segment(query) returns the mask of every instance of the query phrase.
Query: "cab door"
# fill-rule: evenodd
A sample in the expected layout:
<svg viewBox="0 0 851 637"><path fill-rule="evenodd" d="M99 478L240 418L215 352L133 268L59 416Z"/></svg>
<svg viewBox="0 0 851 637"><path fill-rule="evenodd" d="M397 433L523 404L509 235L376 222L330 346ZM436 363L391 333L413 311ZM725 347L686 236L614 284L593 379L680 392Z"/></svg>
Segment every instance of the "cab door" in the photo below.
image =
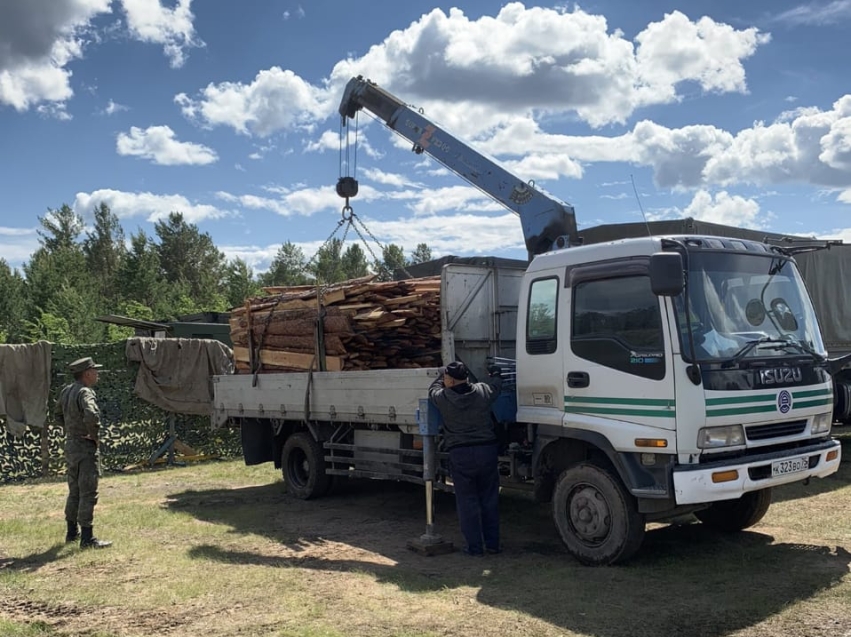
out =
<svg viewBox="0 0 851 637"><path fill-rule="evenodd" d="M641 437L642 425L671 430L676 429L676 404L672 368L667 321L662 320L663 300L653 294L647 270L647 258L630 258L576 267L571 271L567 282L570 299L570 335L565 354L565 425L600 431L622 447L633 447L635 437Z"/></svg>
<svg viewBox="0 0 851 637"><path fill-rule="evenodd" d="M549 425L561 427L563 419L564 379L564 354L569 334L567 330L568 322L563 318L565 310L564 268L557 271L543 271L535 274L523 288L518 315L518 335L523 337L517 342L517 377L523 381L518 383L518 406L517 421Z"/></svg>

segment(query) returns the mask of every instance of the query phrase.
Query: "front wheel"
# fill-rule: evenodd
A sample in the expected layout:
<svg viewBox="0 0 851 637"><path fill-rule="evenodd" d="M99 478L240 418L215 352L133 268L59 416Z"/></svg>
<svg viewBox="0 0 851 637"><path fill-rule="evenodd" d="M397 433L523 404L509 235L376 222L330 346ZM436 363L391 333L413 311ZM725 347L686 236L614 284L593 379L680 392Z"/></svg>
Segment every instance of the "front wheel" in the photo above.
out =
<svg viewBox="0 0 851 637"><path fill-rule="evenodd" d="M553 497L553 516L563 542L573 556L586 565L608 565L627 560L639 549L645 534L645 517L638 512L635 500L618 478L602 467L587 462L564 470L558 479Z"/></svg>
<svg viewBox="0 0 851 637"><path fill-rule="evenodd" d="M740 499L716 502L706 509L698 511L694 514L701 522L714 529L726 532L737 532L757 524L766 515L772 500L771 488L745 493Z"/></svg>
<svg viewBox="0 0 851 637"><path fill-rule="evenodd" d="M286 440L282 452L282 472L288 493L299 499L310 499L320 497L326 494L330 487L330 476L325 473L324 453L321 444L312 438L308 433L300 432L292 435Z"/></svg>

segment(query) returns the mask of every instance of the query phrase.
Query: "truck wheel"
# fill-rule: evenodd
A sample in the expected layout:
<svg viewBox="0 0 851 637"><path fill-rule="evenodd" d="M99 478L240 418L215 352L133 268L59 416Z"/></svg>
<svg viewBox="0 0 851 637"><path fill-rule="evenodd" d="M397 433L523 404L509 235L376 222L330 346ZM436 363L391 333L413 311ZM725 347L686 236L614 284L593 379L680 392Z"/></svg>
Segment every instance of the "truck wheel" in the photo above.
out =
<svg viewBox="0 0 851 637"><path fill-rule="evenodd" d="M702 522L713 529L728 532L737 532L757 524L765 515L768 510L772 500L771 488L746 493L739 499L716 502L708 508L695 512L696 517Z"/></svg>
<svg viewBox="0 0 851 637"><path fill-rule="evenodd" d="M282 472L288 493L299 499L310 499L320 497L326 494L331 484L330 477L325 471L324 453L321 444L313 439L311 435L303 432L292 434L286 441L282 451Z"/></svg>
<svg viewBox="0 0 851 637"><path fill-rule="evenodd" d="M605 469L594 464L584 463L565 469L558 479L553 497L553 510L554 520L564 543L572 555L585 565L609 565L626 560L636 552L642 543L645 532L645 521L643 515L638 512L635 500L618 479Z"/></svg>

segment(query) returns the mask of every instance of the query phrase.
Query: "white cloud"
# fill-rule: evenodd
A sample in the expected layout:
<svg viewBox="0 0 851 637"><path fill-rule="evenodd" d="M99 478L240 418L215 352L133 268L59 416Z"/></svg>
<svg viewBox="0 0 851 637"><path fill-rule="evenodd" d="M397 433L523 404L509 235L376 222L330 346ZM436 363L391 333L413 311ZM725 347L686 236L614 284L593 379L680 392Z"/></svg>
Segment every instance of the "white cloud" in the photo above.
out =
<svg viewBox="0 0 851 637"><path fill-rule="evenodd" d="M67 105L63 102L50 102L48 103L39 104L36 108L37 112L44 117L57 119L61 121L69 121L72 119L72 115L67 112Z"/></svg>
<svg viewBox="0 0 851 637"><path fill-rule="evenodd" d="M414 181L402 174L385 172L379 169L373 168L367 168L362 170L363 176L377 183L399 188L405 188L409 187L418 188L422 188L423 184Z"/></svg>
<svg viewBox="0 0 851 637"><path fill-rule="evenodd" d="M430 189L427 197L418 192L409 194L409 198L414 199L408 206L417 216L434 215L438 213L449 211L457 212L480 211L501 211L506 210L502 205L472 186L458 185L442 188Z"/></svg>
<svg viewBox="0 0 851 637"><path fill-rule="evenodd" d="M203 145L189 142L181 142L176 140L174 131L168 126L152 126L144 130L132 126L129 133L120 133L117 137L116 148L119 155L142 157L160 165L205 165L217 161L218 157L215 151Z"/></svg>
<svg viewBox="0 0 851 637"><path fill-rule="evenodd" d="M565 159L581 162L626 162L653 168L656 186L686 190L711 186L729 187L738 184L767 185L793 183L804 183L836 191L851 191L851 95L844 95L828 111L807 107L785 112L771 124L759 122L734 134L711 125L694 125L673 129L645 120L637 122L631 131L619 136L569 136L544 133L532 119L517 119L495 131L492 137L477 146L488 152L525 157ZM848 194L841 194L840 201L847 202Z"/></svg>
<svg viewBox="0 0 851 637"><path fill-rule="evenodd" d="M578 179L582 177L583 171L581 165L564 154L538 154L532 153L517 161L506 161L502 164L511 172L524 180L535 179L547 179L556 180L563 176Z"/></svg>
<svg viewBox="0 0 851 637"><path fill-rule="evenodd" d="M650 25L630 42L619 29L610 32L605 18L577 9L573 11L525 6L515 1L504 6L496 15L469 20L460 9L433 10L403 30L395 31L361 58L341 61L334 67L329 85L339 96L342 85L353 75L364 74L404 99L425 107L426 113L439 115L451 129L467 133L486 130L513 114L528 114L534 111L574 112L594 126L623 121L641 106L673 102L679 97L677 86L684 81L695 81L705 92L746 91L743 61L770 39L755 28L739 30L706 17L694 22L676 10Z"/></svg>
<svg viewBox="0 0 851 637"><path fill-rule="evenodd" d="M38 229L34 228L24 228L6 227L0 226L0 236L21 236L36 235Z"/></svg>
<svg viewBox="0 0 851 637"><path fill-rule="evenodd" d="M275 67L260 72L250 85L232 81L209 85L195 98L180 93L176 98L185 115L209 126L230 126L242 133L262 136L299 127L334 115L345 84L353 75L366 75L406 101L425 108L425 113L470 139L515 118L542 112L573 113L595 126L624 121L639 107L677 101L679 84L689 81L710 92L747 91L743 62L771 37L753 28L739 30L706 17L694 22L678 11L666 15L629 41L620 30L610 31L605 17L584 12L525 6L517 1L504 5L496 15L470 20L460 9L433 9L405 29L394 31L360 58L348 58L337 63L326 80L314 86L291 71Z"/></svg>
<svg viewBox="0 0 851 637"><path fill-rule="evenodd" d="M278 131L308 126L318 116L326 116L320 101L321 91L290 71L274 67L259 72L251 84L228 82L209 84L196 100L181 92L174 98L185 116L206 126L229 126L241 134L267 136Z"/></svg>
<svg viewBox="0 0 851 637"><path fill-rule="evenodd" d="M828 3L811 3L799 5L781 13L774 18L778 21L796 25L809 25L822 26L832 24L851 18L851 0L834 0Z"/></svg>
<svg viewBox="0 0 851 637"><path fill-rule="evenodd" d="M128 111L130 107L114 102L111 98L108 102L107 106L103 109L102 114L110 116L123 111Z"/></svg>
<svg viewBox="0 0 851 637"><path fill-rule="evenodd" d="M71 72L68 67L73 60L82 58L86 47L92 41L99 41L101 34L92 30L92 20L100 14L111 13L113 0L3 0L0 4L0 104L6 104L22 112L43 102L57 103L56 109L45 113L64 119L70 117L61 105L74 95L70 82ZM189 0L177 0L173 8L164 7L159 0L120 0L125 12L130 35L138 40L162 45L174 68L181 66L185 59L185 49L192 46L202 46L203 42L195 34Z"/></svg>
<svg viewBox="0 0 851 637"><path fill-rule="evenodd" d="M746 92L745 72L741 61L752 56L759 45L766 44L770 39L769 35L759 33L757 29L737 30L726 24L718 23L708 17L703 17L694 22L678 10L666 15L661 22L652 23L635 38L638 43L636 58L640 81L637 91L639 103L657 103L674 101L677 97L676 87L679 82L690 80L697 82L704 91L721 92Z"/></svg>
<svg viewBox="0 0 851 637"><path fill-rule="evenodd" d="M275 256L281 244L275 244L267 246L245 245L232 245L217 246L225 255L228 260L239 258L244 261L257 272L265 271Z"/></svg>
<svg viewBox="0 0 851 637"><path fill-rule="evenodd" d="M336 151L340 149L341 139L339 134L331 130L325 130L317 140L307 142L304 148L305 152L317 152L321 153L327 150Z"/></svg>
<svg viewBox="0 0 851 637"><path fill-rule="evenodd" d="M13 269L21 266L24 262L28 261L32 254L38 249L39 245L36 228L31 228L9 227L0 226L0 260L5 260L8 265Z"/></svg>
<svg viewBox="0 0 851 637"><path fill-rule="evenodd" d="M179 68L185 63L186 57L185 50L191 47L204 46L204 42L198 38L193 25L194 16L191 10L192 0L178 0L173 8L164 7L160 0L121 0L126 14L128 28L132 36L141 41L161 45L173 68Z"/></svg>
<svg viewBox="0 0 851 637"><path fill-rule="evenodd" d="M683 211L684 216L713 223L742 227L757 228L763 225L760 220L760 207L758 202L735 195L731 195L725 191L719 191L714 196L706 190L698 190L692 201Z"/></svg>
<svg viewBox="0 0 851 637"><path fill-rule="evenodd" d="M829 132L820 139L822 151L819 156L819 160L828 166L837 170L851 172L851 115L835 122L830 128Z"/></svg>
<svg viewBox="0 0 851 637"><path fill-rule="evenodd" d="M207 204L195 204L182 195L159 195L148 192L128 192L109 189L102 189L87 193L77 193L73 207L82 216L103 202L121 219L143 217L151 223L167 218L171 212L181 212L188 223L197 223L206 219L213 219L228 216L229 212Z"/></svg>
<svg viewBox="0 0 851 637"><path fill-rule="evenodd" d="M0 104L9 105L19 111L25 111L41 102L63 102L74 95L69 81L71 73L66 67L74 59L82 56L86 37L85 32L90 20L97 14L110 11L110 0L4 0L0 5Z"/></svg>
<svg viewBox="0 0 851 637"><path fill-rule="evenodd" d="M237 204L244 208L270 211L285 217L295 215L310 216L320 212L338 210L342 208L344 202L337 194L333 187L310 188L302 187L295 189L290 189L269 186L263 190L280 196L276 198L266 197L249 194L237 195L222 191L216 193L217 198L232 204ZM359 187L358 202L367 202L385 198L385 194L367 185Z"/></svg>
<svg viewBox="0 0 851 637"><path fill-rule="evenodd" d="M464 214L406 218L389 221L367 220L369 228L384 243L394 243L402 245L408 251L413 250L417 244L425 242L431 247L435 255L456 254L491 254L495 252L511 250L525 250L519 217L510 212L499 216Z"/></svg>
<svg viewBox="0 0 851 637"><path fill-rule="evenodd" d="M10 267L14 269L19 267L30 259L32 255L41 246L35 236L24 239L20 239L10 242L4 241L0 237L0 259L4 259Z"/></svg>
<svg viewBox="0 0 851 637"><path fill-rule="evenodd" d="M817 234L820 238L829 239L840 239L847 244L851 244L851 228L846 228L842 229L835 229L827 232L813 233L815 235Z"/></svg>
<svg viewBox="0 0 851 637"><path fill-rule="evenodd" d="M840 189L851 187L851 173L847 166L851 111L851 95L847 95L833 104L833 110L824 112L807 109L790 121L782 121L767 125L760 123L737 134L730 144L719 152L712 153L703 171L705 182L723 185L738 183L770 184L798 182Z"/></svg>
<svg viewBox="0 0 851 637"><path fill-rule="evenodd" d="M294 13L289 10L285 10L283 13L283 19L288 20L295 15L298 19L304 18L306 14L302 6L298 5Z"/></svg>

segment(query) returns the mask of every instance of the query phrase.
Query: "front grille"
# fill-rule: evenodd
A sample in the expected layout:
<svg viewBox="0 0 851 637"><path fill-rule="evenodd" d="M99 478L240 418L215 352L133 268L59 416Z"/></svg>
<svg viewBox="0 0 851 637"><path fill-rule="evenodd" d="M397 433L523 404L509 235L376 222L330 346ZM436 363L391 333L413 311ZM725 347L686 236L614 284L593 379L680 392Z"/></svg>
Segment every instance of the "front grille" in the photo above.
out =
<svg viewBox="0 0 851 637"><path fill-rule="evenodd" d="M807 424L805 419L800 421L795 421L762 425L755 425L746 427L745 429L748 440L755 441L798 435L805 431Z"/></svg>

